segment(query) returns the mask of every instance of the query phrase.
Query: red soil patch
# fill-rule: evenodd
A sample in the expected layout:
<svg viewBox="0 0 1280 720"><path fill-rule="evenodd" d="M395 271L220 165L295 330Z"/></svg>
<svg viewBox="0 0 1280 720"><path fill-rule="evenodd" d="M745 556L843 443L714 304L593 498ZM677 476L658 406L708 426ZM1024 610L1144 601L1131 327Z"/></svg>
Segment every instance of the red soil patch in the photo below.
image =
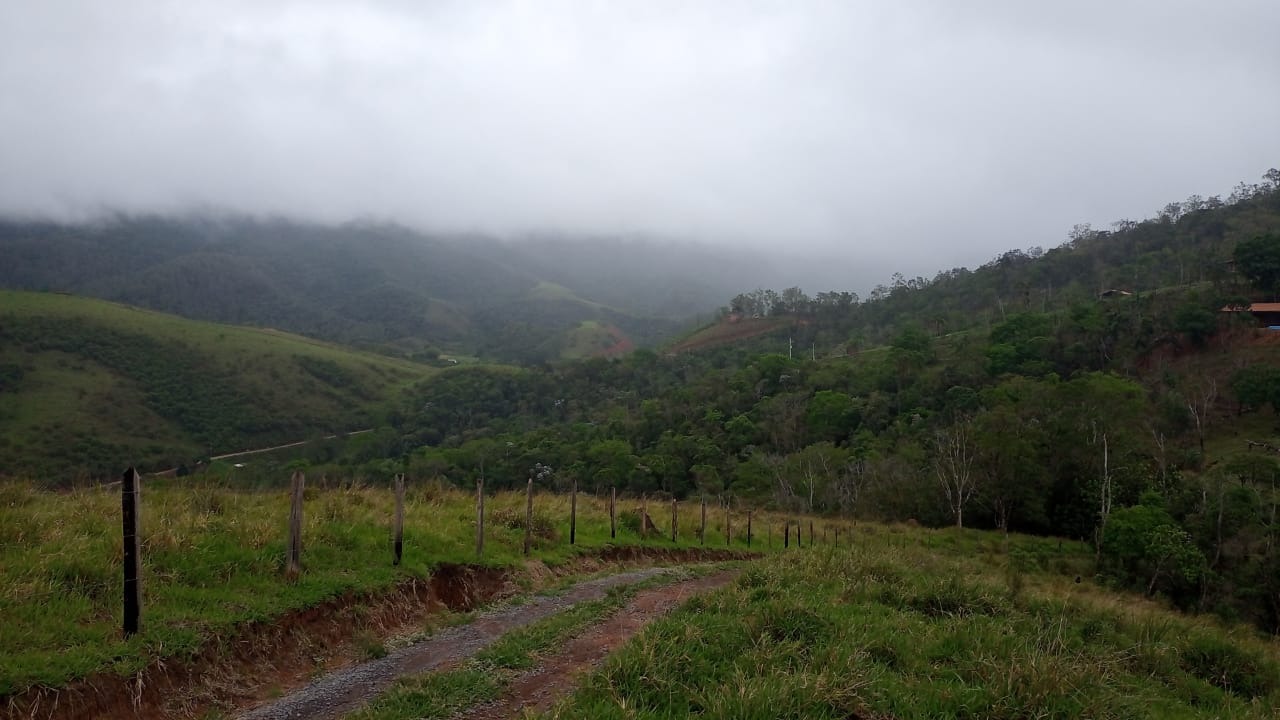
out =
<svg viewBox="0 0 1280 720"><path fill-rule="evenodd" d="M675 354L694 351L732 343L776 331L792 323L794 318L787 316L771 316L763 318L745 318L735 322L722 321L716 325L698 332L670 348L669 352Z"/></svg>
<svg viewBox="0 0 1280 720"><path fill-rule="evenodd" d="M593 354L593 357L600 357L611 358L620 357L635 350L635 345L631 339L617 327L612 325L608 325L603 328L609 335L612 341L611 345Z"/></svg>

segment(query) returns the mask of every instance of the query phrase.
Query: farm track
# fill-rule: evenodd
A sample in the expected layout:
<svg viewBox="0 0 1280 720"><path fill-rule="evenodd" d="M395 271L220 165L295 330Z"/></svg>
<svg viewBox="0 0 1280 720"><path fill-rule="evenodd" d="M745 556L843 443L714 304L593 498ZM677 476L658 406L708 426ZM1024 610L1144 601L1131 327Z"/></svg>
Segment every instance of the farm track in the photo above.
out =
<svg viewBox="0 0 1280 720"><path fill-rule="evenodd" d="M522 605L494 610L463 626L451 628L379 659L332 673L289 695L241 715L242 720L283 720L295 718L335 719L357 709L387 689L399 677L452 666L472 656L510 632L579 604L604 597L610 588L632 584L673 571L669 568L651 568L616 574L579 583L567 592L553 596L537 596ZM571 688L577 673L596 664L652 620L697 593L723 585L735 575L732 571L641 591L622 609L583 633L538 668L520 676L496 702L475 708L463 717L488 718L510 717L522 708L544 708Z"/></svg>
<svg viewBox="0 0 1280 720"><path fill-rule="evenodd" d="M581 599L602 596L612 582L625 584L639 572L641 580L658 567L754 559L760 554L726 549L617 546L601 548L553 569L535 561L521 569L441 564L426 579L407 579L391 589L369 593L352 592L273 619L245 624L221 638L210 638L197 656L157 659L136 675L122 676L106 670L59 687L35 686L0 700L0 717L29 720L88 720L111 717L157 720L204 717L213 712L222 717L265 710L267 701L306 686L326 672L339 672L368 657L365 642L408 637L439 625L443 612L471 612L486 604L520 596L522 584L529 593L545 587L559 576L609 572L615 573L571 587L568 593L549 599L562 605L581 585L604 584ZM521 608L548 599L533 595ZM450 637L462 627L440 632L436 637ZM501 609L477 617L481 624Z"/></svg>
<svg viewBox="0 0 1280 720"><path fill-rule="evenodd" d="M455 717L470 720L493 720L523 716L528 713L545 711L571 692L583 674L599 666L612 653L641 631L644 627L692 597L725 585L737 576L737 571L727 571L639 592L626 605L611 616L587 629L565 645L560 651L547 658L536 668L519 676L496 701L475 707Z"/></svg>

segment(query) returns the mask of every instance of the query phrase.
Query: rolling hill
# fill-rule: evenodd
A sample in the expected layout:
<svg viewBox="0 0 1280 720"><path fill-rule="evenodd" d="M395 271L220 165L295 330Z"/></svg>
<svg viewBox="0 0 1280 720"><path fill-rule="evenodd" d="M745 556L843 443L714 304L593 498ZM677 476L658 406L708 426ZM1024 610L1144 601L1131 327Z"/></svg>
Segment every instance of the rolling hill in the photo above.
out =
<svg viewBox="0 0 1280 720"><path fill-rule="evenodd" d="M429 365L358 351L278 331L199 322L110 302L51 293L0 291L0 473L62 478L115 472L132 463L150 469L170 467L212 454L299 440L325 433L366 428L375 423L399 389L435 372Z"/></svg>

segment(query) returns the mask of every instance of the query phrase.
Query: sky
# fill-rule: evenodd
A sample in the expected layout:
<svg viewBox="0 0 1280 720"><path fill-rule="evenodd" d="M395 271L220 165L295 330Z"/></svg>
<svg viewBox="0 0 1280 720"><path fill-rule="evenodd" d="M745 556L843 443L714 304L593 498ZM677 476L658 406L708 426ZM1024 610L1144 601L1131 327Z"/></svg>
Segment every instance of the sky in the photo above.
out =
<svg viewBox="0 0 1280 720"><path fill-rule="evenodd" d="M1280 164L1280 6L1275 0L1082 0L1031 3L1025 0L737 1L380 2L0 0L0 213L78 219L109 211L223 210L324 221L387 220L437 232L651 236L833 259L861 286L896 271L929 277L938 269L979 265L1006 249L1060 245L1074 224L1143 218L1188 195L1220 195Z"/></svg>

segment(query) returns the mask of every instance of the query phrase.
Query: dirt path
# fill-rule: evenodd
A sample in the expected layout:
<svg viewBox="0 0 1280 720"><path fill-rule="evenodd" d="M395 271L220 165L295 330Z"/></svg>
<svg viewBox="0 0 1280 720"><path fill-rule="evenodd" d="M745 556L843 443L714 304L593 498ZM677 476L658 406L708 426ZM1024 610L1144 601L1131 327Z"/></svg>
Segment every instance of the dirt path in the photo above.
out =
<svg viewBox="0 0 1280 720"><path fill-rule="evenodd" d="M507 632L552 615L580 602L601 599L611 587L635 583L657 575L671 572L670 568L649 568L609 576L579 583L567 592L553 596L535 596L519 606L498 609L481 616L471 623L442 631L427 639L396 651L383 658L332 673L303 688L241 716L243 720L272 720L294 718L320 719L337 718L361 706L386 689L400 676L419 673L468 658L494 642Z"/></svg>
<svg viewBox="0 0 1280 720"><path fill-rule="evenodd" d="M522 675L506 688L500 698L492 703L477 707L456 717L471 720L494 720L523 716L524 713L545 711L574 688L582 674L600 665L607 656L653 621L691 597L726 584L736 576L737 571L727 571L713 575L639 592L622 609L577 637L535 669Z"/></svg>

